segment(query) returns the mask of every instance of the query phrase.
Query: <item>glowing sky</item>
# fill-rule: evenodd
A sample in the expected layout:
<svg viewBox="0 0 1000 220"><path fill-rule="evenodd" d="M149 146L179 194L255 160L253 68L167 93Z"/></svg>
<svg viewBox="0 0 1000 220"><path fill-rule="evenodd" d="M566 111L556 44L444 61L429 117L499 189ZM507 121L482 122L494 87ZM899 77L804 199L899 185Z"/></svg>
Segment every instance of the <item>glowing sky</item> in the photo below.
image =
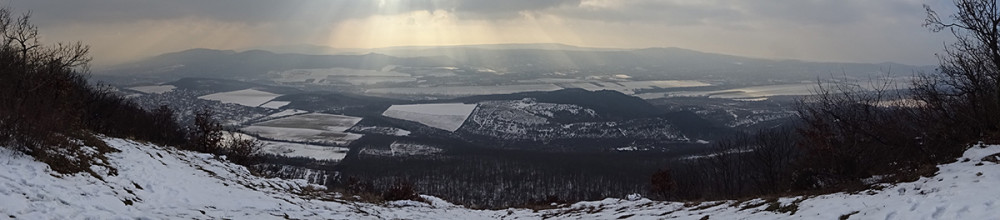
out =
<svg viewBox="0 0 1000 220"><path fill-rule="evenodd" d="M108 64L192 48L239 49L263 46L312 44L340 48L372 48L393 46L519 43L561 43L579 46L623 48L678 47L703 51L764 58L862 62L898 62L910 64L936 64L935 55L951 37L946 33L931 33L921 26L925 16L922 4L928 4L945 14L951 13L949 0L275 0L10 0L8 5L19 12L31 11L34 23L40 27L44 40L48 42L82 41L91 45L96 64Z"/></svg>

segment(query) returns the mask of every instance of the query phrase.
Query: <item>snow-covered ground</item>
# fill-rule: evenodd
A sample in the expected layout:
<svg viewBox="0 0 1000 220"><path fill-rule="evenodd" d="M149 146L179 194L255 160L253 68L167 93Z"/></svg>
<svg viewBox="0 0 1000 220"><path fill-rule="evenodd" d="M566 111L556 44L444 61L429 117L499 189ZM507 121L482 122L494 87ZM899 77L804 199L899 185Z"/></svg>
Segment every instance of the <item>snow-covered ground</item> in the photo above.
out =
<svg viewBox="0 0 1000 220"><path fill-rule="evenodd" d="M618 91L627 94L635 94L635 90L661 88L675 88L694 87L711 86L711 84L698 81L684 80L663 80L659 81L634 81L612 82L600 82L578 83L570 84L570 87L577 88L581 88L589 91L610 90Z"/></svg>
<svg viewBox="0 0 1000 220"><path fill-rule="evenodd" d="M465 121L476 107L478 104L448 103L441 104L426 104L404 105L392 105L381 115L389 117L417 122L428 126L454 132L460 128Z"/></svg>
<svg viewBox="0 0 1000 220"><path fill-rule="evenodd" d="M320 160L343 160L347 155L349 148L324 146L294 143L271 141L262 141L264 144L262 151L266 153L280 155L290 157L305 157Z"/></svg>
<svg viewBox="0 0 1000 220"><path fill-rule="evenodd" d="M276 82L291 83L301 83L325 85L333 84L339 82L345 82L354 85L367 85L379 83L387 83L410 82L418 80L410 74L392 71L392 67L387 67L381 71L342 68L314 69L296 69L279 72L274 73L275 78L271 78Z"/></svg>
<svg viewBox="0 0 1000 220"><path fill-rule="evenodd" d="M861 192L856 194L842 193L805 197L780 198L772 202L759 199L744 201L713 201L693 203L651 201L637 196L625 199L609 199L561 205L554 209L542 210L516 209L494 210L470 210L430 196L422 196L430 202L399 201L377 204L345 201L329 197L323 200L302 195L323 187L308 184L301 180L267 179L253 176L244 168L206 154L195 153L119 139L106 139L109 145L122 151L108 155L110 165L117 168L117 176L105 171L98 171L103 181L88 174L62 175L55 173L44 164L5 148L0 148L0 218L35 219L110 219L131 218L156 219L488 219L701 219L707 216L711 219L989 219L997 219L1000 196L1000 165L982 159L989 156L995 158L1000 146L973 147L954 163L939 166L940 171L932 177L922 178L915 182L886 185L884 189ZM764 211L769 207L787 211Z"/></svg>
<svg viewBox="0 0 1000 220"><path fill-rule="evenodd" d="M176 87L172 85L158 85L154 86L142 86L127 88L129 89L149 94L161 94L172 91L177 88Z"/></svg>
<svg viewBox="0 0 1000 220"><path fill-rule="evenodd" d="M269 115L261 119L266 120L267 120L279 118L284 117L309 113L308 111L293 109L287 109L280 112Z"/></svg>
<svg viewBox="0 0 1000 220"><path fill-rule="evenodd" d="M430 95L453 96L487 95L498 94L506 94L523 92L546 91L555 91L563 88L554 84L520 84L516 85L479 86L453 86L431 87L416 87L394 88L378 88L365 90L365 93L387 95Z"/></svg>
<svg viewBox="0 0 1000 220"><path fill-rule="evenodd" d="M284 101L269 101L265 103L260 105L259 107L266 108L274 109L278 109L287 105L291 103L292 102Z"/></svg>
<svg viewBox="0 0 1000 220"><path fill-rule="evenodd" d="M309 113L290 116L257 123L241 128L242 131L270 139L297 142L321 143L326 144L346 145L353 141L362 137L361 134L350 133L346 131L359 122L362 118L340 115L316 113Z"/></svg>
<svg viewBox="0 0 1000 220"><path fill-rule="evenodd" d="M258 107L282 95L257 90L251 89L244 89L246 90L241 90L211 94L199 97L201 99L219 101L225 103L232 103L252 107Z"/></svg>
<svg viewBox="0 0 1000 220"><path fill-rule="evenodd" d="M302 157L311 158L317 160L334 160L338 161L345 158L349 149L349 148L294 143L277 141L259 140L263 145L261 149L263 153L292 157ZM227 134L223 136L223 142L228 143L233 139L255 140L257 138L253 136L236 132L227 132Z"/></svg>
<svg viewBox="0 0 1000 220"><path fill-rule="evenodd" d="M396 141L389 145L389 149L380 149L366 148L362 149L360 153L363 154L385 156L405 157L412 156L424 156L435 155L441 153L443 149L434 146L422 144L410 143L403 142L399 141Z"/></svg>

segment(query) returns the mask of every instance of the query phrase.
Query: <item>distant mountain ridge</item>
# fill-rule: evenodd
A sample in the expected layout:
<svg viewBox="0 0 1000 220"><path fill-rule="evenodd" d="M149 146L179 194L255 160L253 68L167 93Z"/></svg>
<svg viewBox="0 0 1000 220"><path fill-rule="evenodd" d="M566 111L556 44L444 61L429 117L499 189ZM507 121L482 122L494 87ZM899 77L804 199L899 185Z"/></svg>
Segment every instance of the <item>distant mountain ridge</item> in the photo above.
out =
<svg viewBox="0 0 1000 220"><path fill-rule="evenodd" d="M388 66L417 67L458 67L472 69L488 69L502 73L533 74L560 72L577 72L581 74L626 74L636 79L669 79L732 80L737 81L771 79L796 80L814 80L818 77L845 76L863 78L881 75L890 70L897 73L932 72L934 67L884 63L875 64L863 63L812 62L793 60L772 60L702 52L679 48L654 48L627 50L578 47L558 44L511 44L507 45L479 45L432 47L401 47L385 48L362 54L314 55L291 53L278 53L262 50L251 50L240 52L228 50L194 49L161 55L137 62L117 66L95 73L105 75L128 75L165 77L169 81L185 77L197 77L259 79L269 72L296 69L346 68L352 69L380 70Z"/></svg>

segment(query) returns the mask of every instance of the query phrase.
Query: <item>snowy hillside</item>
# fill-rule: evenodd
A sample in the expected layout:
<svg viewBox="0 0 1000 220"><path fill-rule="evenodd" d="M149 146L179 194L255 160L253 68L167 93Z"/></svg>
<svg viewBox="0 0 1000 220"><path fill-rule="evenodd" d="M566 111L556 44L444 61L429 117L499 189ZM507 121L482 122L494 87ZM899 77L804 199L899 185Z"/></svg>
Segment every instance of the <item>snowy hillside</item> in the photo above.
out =
<svg viewBox="0 0 1000 220"><path fill-rule="evenodd" d="M210 155L177 150L118 139L107 139L108 143L122 152L108 154L110 164L117 168L117 175L109 175L107 171L98 171L103 180L84 174L65 176L53 172L44 164L0 147L0 218L32 219L185 218L282 219L286 218L317 219L537 219L545 218L594 219L659 219L663 218L698 219L708 216L713 219L834 219L845 217L852 219L986 219L998 217L997 201L1000 196L1000 170L996 161L1000 146L972 147L957 162L941 166L937 175L914 182L888 186L881 190L863 192L856 194L841 193L810 197L781 198L776 200L723 201L698 203L658 202L640 198L616 199L561 205L557 209L535 211L526 209L488 210L469 210L425 195L430 204L410 201L381 204L354 203L335 199L319 200L307 192L320 187L300 181L261 178L250 175L245 168L216 159Z"/></svg>
<svg viewBox="0 0 1000 220"><path fill-rule="evenodd" d="M442 103L438 104L426 104L404 105L393 105L381 114L384 116L417 122L432 127L453 132L459 129L476 107L476 104L448 103Z"/></svg>

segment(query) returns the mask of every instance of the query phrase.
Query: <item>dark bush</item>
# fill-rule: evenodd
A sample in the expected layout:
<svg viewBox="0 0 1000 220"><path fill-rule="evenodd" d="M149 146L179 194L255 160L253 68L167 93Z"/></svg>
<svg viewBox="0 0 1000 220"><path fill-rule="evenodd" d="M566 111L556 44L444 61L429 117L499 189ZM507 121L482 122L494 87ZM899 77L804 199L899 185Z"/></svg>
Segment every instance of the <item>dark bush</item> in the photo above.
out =
<svg viewBox="0 0 1000 220"><path fill-rule="evenodd" d="M651 180L651 192L655 195L665 199L670 198L676 188L676 184L673 180L669 169L660 169L652 175Z"/></svg>
<svg viewBox="0 0 1000 220"><path fill-rule="evenodd" d="M409 200L420 201L421 199L417 193L413 185L410 181L398 179L390 185L382 195L383 200L388 201L405 200Z"/></svg>
<svg viewBox="0 0 1000 220"><path fill-rule="evenodd" d="M194 124L188 135L189 140L185 146L185 149L206 153L219 153L223 136L223 131L222 126L219 122L212 118L212 114L210 110L205 109L196 113Z"/></svg>
<svg viewBox="0 0 1000 220"><path fill-rule="evenodd" d="M262 158L261 154L263 145L263 143L256 139L252 138L243 138L237 137L233 132L229 132L229 137L224 146L220 149L222 154L226 155L228 161L250 167L260 162Z"/></svg>

